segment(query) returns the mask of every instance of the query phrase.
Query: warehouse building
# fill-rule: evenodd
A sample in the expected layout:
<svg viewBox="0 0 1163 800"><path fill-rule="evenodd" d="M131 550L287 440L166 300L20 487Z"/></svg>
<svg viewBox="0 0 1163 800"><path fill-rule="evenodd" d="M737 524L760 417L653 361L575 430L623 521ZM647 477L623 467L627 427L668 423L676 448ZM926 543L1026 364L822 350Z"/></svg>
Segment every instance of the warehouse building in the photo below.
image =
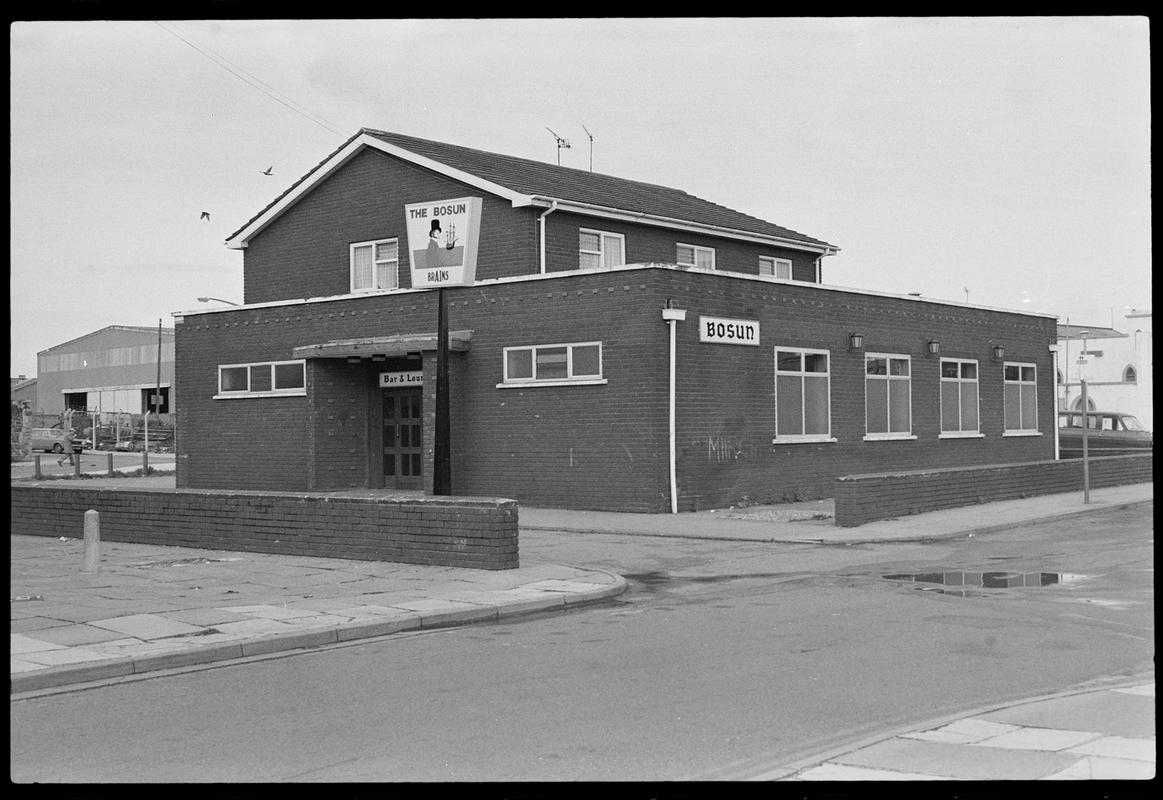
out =
<svg viewBox="0 0 1163 800"><path fill-rule="evenodd" d="M447 329L447 415L451 494L510 497L532 506L650 512L679 511L830 496L835 477L851 474L1053 459L1055 318L826 284L823 263L835 245L670 188L364 128L231 236L227 245L243 251L244 305L176 314L176 384L184 403L176 469L179 488L433 490L441 304Z"/></svg>

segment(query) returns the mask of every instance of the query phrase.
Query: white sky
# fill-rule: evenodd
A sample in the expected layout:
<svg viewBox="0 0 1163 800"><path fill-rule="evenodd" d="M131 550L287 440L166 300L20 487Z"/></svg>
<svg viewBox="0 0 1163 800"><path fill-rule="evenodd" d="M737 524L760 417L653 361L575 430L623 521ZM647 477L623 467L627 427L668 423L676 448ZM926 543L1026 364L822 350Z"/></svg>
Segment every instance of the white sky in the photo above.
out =
<svg viewBox="0 0 1163 800"><path fill-rule="evenodd" d="M92 21L18 22L10 25L11 211L11 375L35 376L37 352L111 324L171 327L173 311L204 308L197 296L242 300L242 254L223 245L232 233L363 126L555 163L559 154L547 126L573 143L560 153L562 165L589 168L591 131L594 171L667 185L837 245L842 253L824 260L824 281L854 288L907 293L978 305L1050 313L1077 324L1124 326L1127 307L1150 308L1151 281L1149 21L1141 17L994 18L418 20Z"/></svg>

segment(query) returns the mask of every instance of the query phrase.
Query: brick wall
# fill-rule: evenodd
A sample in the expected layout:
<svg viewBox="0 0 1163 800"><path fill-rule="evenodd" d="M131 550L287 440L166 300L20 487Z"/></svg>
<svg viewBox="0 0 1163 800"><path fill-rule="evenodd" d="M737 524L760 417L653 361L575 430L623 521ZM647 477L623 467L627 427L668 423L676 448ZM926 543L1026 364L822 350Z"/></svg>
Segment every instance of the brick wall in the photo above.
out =
<svg viewBox="0 0 1163 800"><path fill-rule="evenodd" d="M891 474L852 475L837 478L834 485L835 524L842 527L855 527L872 521L949 508L1048 494L1082 491L1083 468L1081 459L916 471ZM1089 474L1091 489L1152 481L1153 454L1102 457L1090 459Z"/></svg>
<svg viewBox="0 0 1163 800"><path fill-rule="evenodd" d="M501 499L391 498L228 491L164 491L28 487L12 486L10 527L12 534L82 538L84 513L91 508L100 514L100 533L102 540L247 552L384 561L497 570L518 568L518 507L514 501Z"/></svg>

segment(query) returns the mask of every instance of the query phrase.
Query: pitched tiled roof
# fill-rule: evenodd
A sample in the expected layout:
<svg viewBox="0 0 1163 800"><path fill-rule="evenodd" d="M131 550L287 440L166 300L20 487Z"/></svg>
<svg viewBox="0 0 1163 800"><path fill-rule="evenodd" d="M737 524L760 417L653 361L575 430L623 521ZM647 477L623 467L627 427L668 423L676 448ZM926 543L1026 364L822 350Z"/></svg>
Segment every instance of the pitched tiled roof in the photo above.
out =
<svg viewBox="0 0 1163 800"><path fill-rule="evenodd" d="M511 156L379 130L364 128L232 235L230 240L243 232L306 182L333 157L361 136L369 137L500 186L517 194L590 205L632 214L646 214L679 222L710 226L802 243L814 249L836 249L834 245L672 188Z"/></svg>

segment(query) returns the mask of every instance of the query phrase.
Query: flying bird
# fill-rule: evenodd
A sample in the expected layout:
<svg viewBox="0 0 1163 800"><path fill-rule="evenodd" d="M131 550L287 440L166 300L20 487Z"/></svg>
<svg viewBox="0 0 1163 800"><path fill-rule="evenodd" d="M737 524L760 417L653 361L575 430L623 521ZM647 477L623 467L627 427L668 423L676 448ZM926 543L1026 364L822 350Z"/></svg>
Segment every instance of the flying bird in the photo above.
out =
<svg viewBox="0 0 1163 800"><path fill-rule="evenodd" d="M209 220L210 218L210 213L208 212L202 211L201 214L200 219Z"/></svg>
<svg viewBox="0 0 1163 800"><path fill-rule="evenodd" d="M269 176L273 174L273 165L270 165L266 170L262 171L262 174L267 175Z"/></svg>

